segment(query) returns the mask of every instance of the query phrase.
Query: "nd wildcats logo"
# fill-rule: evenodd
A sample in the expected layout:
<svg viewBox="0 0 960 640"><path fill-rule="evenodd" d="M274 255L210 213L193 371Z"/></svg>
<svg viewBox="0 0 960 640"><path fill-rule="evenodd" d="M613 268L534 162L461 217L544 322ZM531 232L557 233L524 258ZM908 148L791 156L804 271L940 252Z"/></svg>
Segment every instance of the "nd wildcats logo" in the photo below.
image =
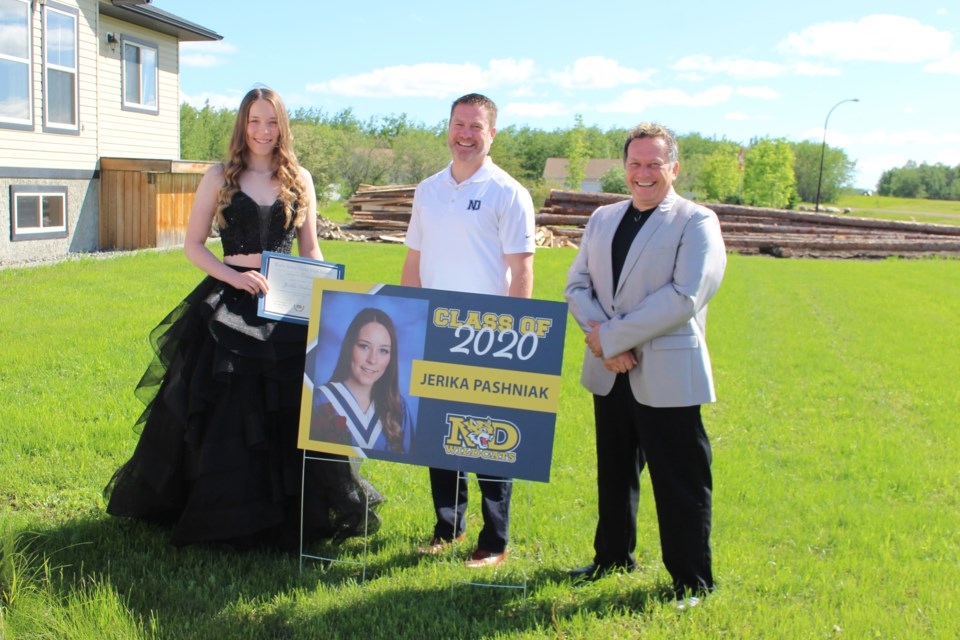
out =
<svg viewBox="0 0 960 640"><path fill-rule="evenodd" d="M446 419L448 431L444 441L444 448L447 455L474 458L479 458L511 463L516 462L516 455L514 451L519 444L521 435L517 426L510 422L487 417L483 418L456 414L447 414Z"/></svg>

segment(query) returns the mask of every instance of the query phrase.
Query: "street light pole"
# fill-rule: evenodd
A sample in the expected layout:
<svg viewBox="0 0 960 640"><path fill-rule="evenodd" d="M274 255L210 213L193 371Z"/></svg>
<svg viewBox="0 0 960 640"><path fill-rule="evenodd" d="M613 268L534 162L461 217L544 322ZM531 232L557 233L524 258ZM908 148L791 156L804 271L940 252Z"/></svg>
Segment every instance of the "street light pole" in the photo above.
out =
<svg viewBox="0 0 960 640"><path fill-rule="evenodd" d="M819 206L824 162L827 128L830 116L834 110L841 104L848 102L859 102L858 98L841 100L831 108L826 116L823 133L823 139L821 151L821 156L816 199L815 208L815 212L819 212Z"/></svg>

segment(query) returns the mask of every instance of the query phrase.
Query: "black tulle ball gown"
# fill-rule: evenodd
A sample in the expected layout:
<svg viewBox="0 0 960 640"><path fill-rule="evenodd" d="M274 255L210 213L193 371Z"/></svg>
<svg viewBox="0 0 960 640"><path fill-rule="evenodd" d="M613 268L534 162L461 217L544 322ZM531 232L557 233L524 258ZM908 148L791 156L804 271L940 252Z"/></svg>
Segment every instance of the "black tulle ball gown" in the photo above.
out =
<svg viewBox="0 0 960 640"><path fill-rule="evenodd" d="M327 539L338 540L377 531L381 522L374 509L384 498L347 462L310 461L304 466L302 452L296 445L305 355L306 326L258 317L256 297L208 276L150 333L155 355L135 391L146 407L137 423L141 435L131 459L114 474L104 491L108 514L147 520L172 526L171 541L176 545L207 543L237 547L265 546L292 552L299 548L302 485L304 543Z"/></svg>

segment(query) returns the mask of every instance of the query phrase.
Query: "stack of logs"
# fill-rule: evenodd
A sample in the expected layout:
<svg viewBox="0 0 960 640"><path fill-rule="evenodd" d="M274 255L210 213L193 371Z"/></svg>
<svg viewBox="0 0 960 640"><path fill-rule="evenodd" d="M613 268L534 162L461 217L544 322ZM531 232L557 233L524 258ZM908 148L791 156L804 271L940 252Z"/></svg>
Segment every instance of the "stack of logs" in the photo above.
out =
<svg viewBox="0 0 960 640"><path fill-rule="evenodd" d="M706 205L717 213L727 249L743 254L766 254L784 257L866 258L894 256L960 255L960 227L899 221L871 219L846 216L711 203ZM576 192L553 190L537 216L537 223L578 242L591 213L599 206L625 200L628 196L617 194Z"/></svg>
<svg viewBox="0 0 960 640"><path fill-rule="evenodd" d="M766 254L783 257L866 258L893 256L960 255L960 227L863 218L722 204L708 204L718 215L727 249L744 254ZM341 236L350 239L376 239L385 241L402 242L410 216L415 185L400 185L377 187L364 185L347 201L347 208L354 222L341 228ZM627 199L626 195L553 190L536 217L538 245L543 246L575 246L591 213L599 206Z"/></svg>
<svg viewBox="0 0 960 640"><path fill-rule="evenodd" d="M353 220L352 224L341 227L342 230L368 236L372 239L394 241L398 238L402 239L406 232L412 209L413 198L416 185L398 185L374 186L362 184L351 198L346 202L346 207Z"/></svg>

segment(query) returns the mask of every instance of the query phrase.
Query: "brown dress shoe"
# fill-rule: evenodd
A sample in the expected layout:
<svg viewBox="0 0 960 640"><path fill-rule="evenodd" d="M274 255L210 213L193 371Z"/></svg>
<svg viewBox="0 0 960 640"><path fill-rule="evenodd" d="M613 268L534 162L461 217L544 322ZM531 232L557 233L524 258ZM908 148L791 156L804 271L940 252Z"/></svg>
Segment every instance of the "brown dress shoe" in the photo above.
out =
<svg viewBox="0 0 960 640"><path fill-rule="evenodd" d="M456 543L464 542L466 533L462 533L453 540L446 540L437 536L432 537L426 546L422 546L418 548L419 553L426 555L439 555Z"/></svg>
<svg viewBox="0 0 960 640"><path fill-rule="evenodd" d="M465 566L471 568L479 568L496 566L502 563L506 558L508 554L507 548L500 552L494 552L477 549L472 555L471 559L465 561Z"/></svg>

